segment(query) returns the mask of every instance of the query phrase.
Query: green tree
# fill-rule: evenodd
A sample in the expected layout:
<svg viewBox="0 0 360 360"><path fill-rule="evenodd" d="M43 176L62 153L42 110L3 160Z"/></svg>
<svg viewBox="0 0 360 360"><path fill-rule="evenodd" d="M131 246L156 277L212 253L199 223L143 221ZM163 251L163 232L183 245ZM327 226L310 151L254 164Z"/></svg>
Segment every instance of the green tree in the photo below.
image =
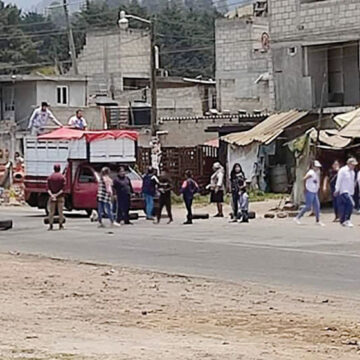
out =
<svg viewBox="0 0 360 360"><path fill-rule="evenodd" d="M157 21L157 32L159 33L157 41L160 45L161 63L164 68L169 70L171 75L180 76L196 76L200 75L207 76L214 76L214 46L215 20L218 14L214 8L205 11L195 10L177 6L170 6L158 14Z"/></svg>
<svg viewBox="0 0 360 360"><path fill-rule="evenodd" d="M20 27L21 19L21 11L14 5L5 5L3 1L0 1L0 73L4 74L24 72L29 72L31 68L25 65L36 63L39 59L38 53L35 45L30 36L26 35Z"/></svg>

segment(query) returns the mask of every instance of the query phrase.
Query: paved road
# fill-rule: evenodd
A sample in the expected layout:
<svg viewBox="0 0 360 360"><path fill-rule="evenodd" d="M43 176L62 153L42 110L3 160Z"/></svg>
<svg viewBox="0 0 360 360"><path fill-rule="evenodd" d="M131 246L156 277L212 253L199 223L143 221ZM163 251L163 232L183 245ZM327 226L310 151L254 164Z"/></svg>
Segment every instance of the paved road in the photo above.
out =
<svg viewBox="0 0 360 360"><path fill-rule="evenodd" d="M107 229L99 229L85 217L73 215L68 220L67 231L48 233L42 222L42 213L31 209L23 208L0 208L0 218L13 218L15 222L15 229L0 233L0 252L13 251L94 262L115 264L171 272L214 277L234 281L250 281L272 285L281 285L291 288L295 287L329 293L350 295L354 297L360 296L360 226L353 229L343 229L339 225L329 223L324 229L313 225L313 219L306 219L306 225L297 226L290 220L257 220L247 225L241 224L230 224L224 219L199 220L194 226L186 227L179 222L171 225L162 224L157 226L143 220L136 221L136 225L113 230ZM354 222L360 224L360 217L356 217Z"/></svg>

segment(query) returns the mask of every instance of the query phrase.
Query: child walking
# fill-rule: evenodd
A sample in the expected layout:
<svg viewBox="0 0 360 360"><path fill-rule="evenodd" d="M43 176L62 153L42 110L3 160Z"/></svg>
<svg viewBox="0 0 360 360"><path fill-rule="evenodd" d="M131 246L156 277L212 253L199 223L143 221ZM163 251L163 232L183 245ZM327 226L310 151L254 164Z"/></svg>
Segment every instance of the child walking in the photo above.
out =
<svg viewBox="0 0 360 360"><path fill-rule="evenodd" d="M192 171L188 170L185 173L186 179L183 183L182 186L181 191L187 211L187 221L184 222L184 225L188 225L192 224L193 215L192 214L192 206L194 195L195 193L199 191L199 187L195 180L194 181Z"/></svg>
<svg viewBox="0 0 360 360"><path fill-rule="evenodd" d="M240 222L243 223L248 223L249 221L249 198L246 185L243 185L240 190L239 203L241 218Z"/></svg>

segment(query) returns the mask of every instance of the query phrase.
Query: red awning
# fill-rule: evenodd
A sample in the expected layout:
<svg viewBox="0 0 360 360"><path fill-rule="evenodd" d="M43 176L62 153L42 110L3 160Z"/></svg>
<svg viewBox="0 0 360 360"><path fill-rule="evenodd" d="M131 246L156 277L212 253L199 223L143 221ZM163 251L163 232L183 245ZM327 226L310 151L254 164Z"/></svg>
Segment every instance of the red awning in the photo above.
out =
<svg viewBox="0 0 360 360"><path fill-rule="evenodd" d="M138 132L134 131L126 130L108 130L106 131L89 131L85 132L85 137L86 135L87 142L91 142L99 140L110 139L128 138L129 139L135 141L137 141L138 137Z"/></svg>
<svg viewBox="0 0 360 360"><path fill-rule="evenodd" d="M138 132L134 131L124 130L111 130L89 131L84 131L71 129L64 127L56 130L52 132L38 136L38 140L77 140L85 137L87 142L91 142L99 140L110 139L128 138L129 139L135 141L138 139Z"/></svg>

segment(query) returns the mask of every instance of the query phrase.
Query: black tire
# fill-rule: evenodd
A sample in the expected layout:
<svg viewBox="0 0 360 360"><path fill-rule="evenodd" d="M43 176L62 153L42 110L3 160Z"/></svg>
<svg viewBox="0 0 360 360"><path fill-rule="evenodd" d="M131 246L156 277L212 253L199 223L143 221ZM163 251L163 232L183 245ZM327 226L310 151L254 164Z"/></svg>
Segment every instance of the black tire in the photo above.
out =
<svg viewBox="0 0 360 360"><path fill-rule="evenodd" d="M209 217L209 214L193 214L193 218L194 220L199 219L209 219L210 215Z"/></svg>
<svg viewBox="0 0 360 360"><path fill-rule="evenodd" d="M85 210L88 217L90 217L92 213L93 210L92 209L90 210Z"/></svg>
<svg viewBox="0 0 360 360"><path fill-rule="evenodd" d="M4 221L0 221L0 231L3 231L11 229L13 226L13 221L11 220L2 220Z"/></svg>
<svg viewBox="0 0 360 360"><path fill-rule="evenodd" d="M60 217L56 216L54 218L54 224L59 224L59 218ZM44 218L44 221L43 221L45 225L49 225L49 220L48 218ZM64 218L64 220L63 224L67 223L66 222L66 218Z"/></svg>

